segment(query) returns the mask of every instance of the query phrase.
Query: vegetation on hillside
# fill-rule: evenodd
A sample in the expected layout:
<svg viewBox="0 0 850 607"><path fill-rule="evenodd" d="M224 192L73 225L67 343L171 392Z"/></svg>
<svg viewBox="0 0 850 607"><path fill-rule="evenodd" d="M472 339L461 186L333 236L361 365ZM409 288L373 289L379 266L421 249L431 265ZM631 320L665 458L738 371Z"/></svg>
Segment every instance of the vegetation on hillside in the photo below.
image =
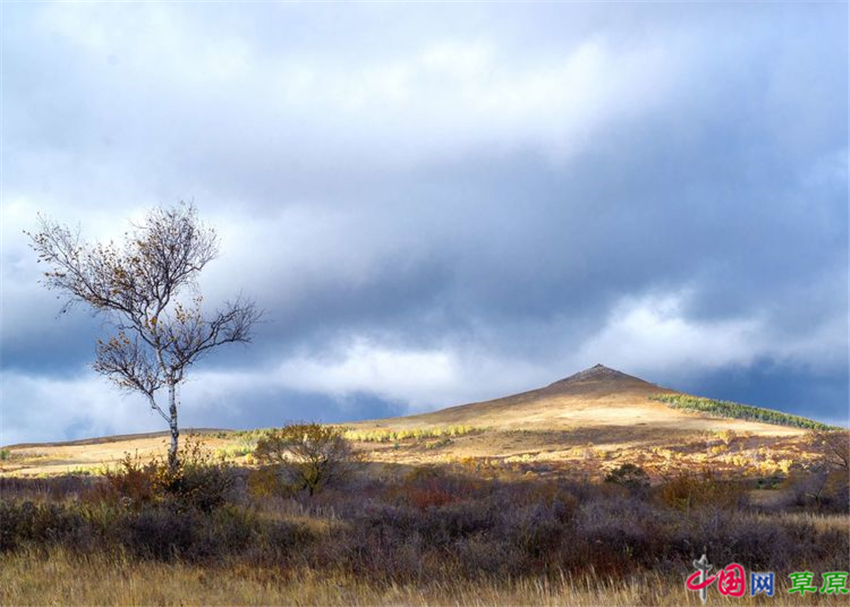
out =
<svg viewBox="0 0 850 607"><path fill-rule="evenodd" d="M484 432L487 429L463 425L453 425L429 428L411 428L396 430L387 428L359 429L336 425L322 426L332 428L347 440L357 443L393 444L414 444L418 445L424 441L437 440L425 445L426 448L437 449L452 443L453 438ZM210 434L213 438L231 441L234 443L216 449L216 455L220 460L238 460L242 463L255 463L259 461L254 457L257 446L280 432L278 428L261 428L249 430L221 430ZM295 424L306 427L316 424Z"/></svg>
<svg viewBox="0 0 850 607"><path fill-rule="evenodd" d="M345 437L350 440L360 442L391 443L399 442L410 439L421 440L435 438L446 438L462 436L483 431L483 429L462 425L452 425L443 427L427 428L415 428L396 430L382 428L370 430L350 429L345 430Z"/></svg>
<svg viewBox="0 0 850 607"><path fill-rule="evenodd" d="M679 394L659 394L649 397L653 400L666 403L673 408L696 411L717 417L744 419L772 424L797 427L814 430L831 430L835 428L826 424L806 418L777 411L733 402Z"/></svg>

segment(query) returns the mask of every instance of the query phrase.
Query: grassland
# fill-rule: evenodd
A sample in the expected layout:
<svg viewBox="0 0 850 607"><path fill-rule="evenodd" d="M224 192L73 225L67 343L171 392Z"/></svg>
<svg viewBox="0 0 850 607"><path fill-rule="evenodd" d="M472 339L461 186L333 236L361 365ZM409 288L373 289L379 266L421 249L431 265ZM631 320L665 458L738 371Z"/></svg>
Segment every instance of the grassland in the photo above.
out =
<svg viewBox="0 0 850 607"><path fill-rule="evenodd" d="M188 491L153 492L142 473L34 478L0 477L0 604L127 605L154 604L449 605L527 604L532 605L697 605L697 598L682 587L691 562L706 545L713 563L741 562L751 569L777 572L777 605L799 604L787 592L789 573L802 567L816 572L848 570L850 547L845 492L827 492L817 504L807 497L806 479L787 479L781 489L759 490L752 480L713 474L683 474L646 486L521 474L509 467L483 470L449 466L401 467L377 472L367 466L343 483L313 495L285 493L263 469L210 462ZM805 604L846 605L846 597L808 596ZM749 598L735 604L763 604Z"/></svg>
<svg viewBox="0 0 850 607"><path fill-rule="evenodd" d="M806 439L807 430L825 425L773 411L686 396L611 369L595 367L543 388L489 401L468 404L419 415L345 424L346 436L366 459L378 465L422 466L473 462L480 467L513 467L537 474L572 475L581 478L603 478L609 470L628 462L643 466L653 479L703 467L759 475L787 471L794 462L804 463L814 455ZM50 444L6 447L5 459L0 459L0 471L10 474L31 475L96 472L113 465L127 452L149 459L164 447L166 436L162 433ZM267 429L236 430L200 430L216 457L240 465L252 465L251 453Z"/></svg>
<svg viewBox="0 0 850 607"><path fill-rule="evenodd" d="M708 469L751 477L763 477L788 473L794 465L805 465L818 455L805 433L770 435L731 430L659 429L649 425L623 426L578 426L547 430L534 427L527 429L505 429L463 425L430 426L391 428L347 427L345 434L359 454L377 468L408 468L426 465L455 466L477 470L481 474L527 474L601 480L611 470L626 463L640 465L655 481L680 472ZM167 438L164 433L156 435L123 436L111 441L99 439L97 443L51 444L10 448L7 458L0 461L0 474L36 477L71 473L97 475L118 465L126 452L146 462L165 449ZM247 431L207 430L197 434L187 430L183 437L199 436L216 460L241 466L255 466L252 454L258 439L266 433L267 428Z"/></svg>
<svg viewBox="0 0 850 607"><path fill-rule="evenodd" d="M424 427L423 428L347 430L346 435L352 442L356 451L376 469L407 469L420 466L451 466L477 470L479 474L497 475L505 473L601 480L611 470L626 463L641 465L654 481L685 471L708 469L750 477L764 477L788 473L795 464L805 465L818 455L805 434L786 436L755 435L731 430L700 431L684 430L667 430L660 432L651 427L622 428L607 426L565 428L557 430L506 430L468 426ZM0 461L0 475L39 477L66 474L98 475L117 466L126 453L147 462L166 448L165 434L157 436L123 437L113 442L100 442L95 445L53 445L13 447L7 459ZM240 466L254 466L253 453L257 440L266 430L249 431L207 431L198 435L216 460ZM194 435L188 430L184 436L190 438Z"/></svg>
<svg viewBox="0 0 850 607"><path fill-rule="evenodd" d="M850 570L850 491L845 461L806 428L788 417L727 418L741 409L671 407L692 402L669 390L657 401L658 387L606 369L601 382L585 373L537 391L412 417L369 421L339 427L355 451L356 472L311 496L284 483L279 470L256 461L253 449L269 429L185 431L184 439L203 442L203 456L186 468L188 476L161 483L162 468L148 463L165 457L165 433L50 444L5 446L0 468L0 604L323 605L699 605L699 597L685 590L682 582L705 546L714 565L741 562L748 571L775 571L778 591L769 604L846 604L846 598L816 594L800 599L787 593L790 572L805 569L815 572ZM722 603L765 604L764 599L745 597ZM829 445L843 450L850 438L842 433Z"/></svg>

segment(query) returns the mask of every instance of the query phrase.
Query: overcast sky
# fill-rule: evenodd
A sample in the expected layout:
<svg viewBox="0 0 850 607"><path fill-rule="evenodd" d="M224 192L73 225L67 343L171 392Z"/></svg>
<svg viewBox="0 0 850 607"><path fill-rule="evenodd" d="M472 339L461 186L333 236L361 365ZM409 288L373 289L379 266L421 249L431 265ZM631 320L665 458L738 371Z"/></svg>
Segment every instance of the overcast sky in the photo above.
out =
<svg viewBox="0 0 850 607"><path fill-rule="evenodd" d="M182 392L183 426L247 427L277 425L296 419L343 421L426 410L533 389L600 362L669 387L844 423L848 413L848 3L384 4L32 3L2 5L2 364L0 444L163 429L163 423L139 398L123 396L90 369L95 339L109 328L82 308L59 318L60 301L38 284L39 270L21 230L35 228L37 212L80 227L91 240L118 237L146 208L190 198L222 238L221 257L206 269L201 285L211 306L242 289L268 312L253 345L230 347L197 367Z"/></svg>

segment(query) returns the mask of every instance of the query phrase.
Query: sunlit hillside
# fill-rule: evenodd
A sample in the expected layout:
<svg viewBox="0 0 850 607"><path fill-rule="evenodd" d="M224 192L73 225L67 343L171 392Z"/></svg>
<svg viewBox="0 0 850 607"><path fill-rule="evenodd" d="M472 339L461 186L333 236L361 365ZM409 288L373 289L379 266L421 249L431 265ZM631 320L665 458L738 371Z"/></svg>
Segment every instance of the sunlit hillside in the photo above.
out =
<svg viewBox="0 0 850 607"><path fill-rule="evenodd" d="M695 398L603 366L598 365L545 387L490 401L452 407L425 414L344 424L347 436L368 461L378 464L420 465L425 464L455 464L542 474L600 476L625 462L645 467L653 478L681 470L709 468L719 472L731 471L764 476L788 471L795 461L805 461L811 456L806 427L719 416L713 412L678 406L681 398L693 403ZM113 465L127 453L145 459L164 453L165 432L7 448L3 469L6 474L33 475L96 471ZM264 430L236 431L203 429L183 432L200 436L206 448L221 459L250 465L253 448ZM796 419L773 411L778 422L796 423Z"/></svg>

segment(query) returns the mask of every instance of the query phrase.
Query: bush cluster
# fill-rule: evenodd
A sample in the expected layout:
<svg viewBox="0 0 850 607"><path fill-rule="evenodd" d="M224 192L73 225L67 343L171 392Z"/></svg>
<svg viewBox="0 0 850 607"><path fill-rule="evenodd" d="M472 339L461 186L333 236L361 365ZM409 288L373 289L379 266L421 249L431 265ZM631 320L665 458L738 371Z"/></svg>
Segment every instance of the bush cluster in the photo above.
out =
<svg viewBox="0 0 850 607"><path fill-rule="evenodd" d="M620 469L607 484L558 479L488 480L435 468L420 468L406 476L388 478L360 477L341 487L330 486L311 496L306 491L287 495L257 489L264 484L258 473L206 464L187 466L185 480L150 492L148 470L134 465L101 480L64 478L33 480L34 492L25 480L0 479L0 551L60 547L75 553L118 551L141 560L205 562L229 566L310 567L313 571L364 576L372 582L425 581L551 575L567 572L623 576L641 571L681 576L706 547L713 563L740 562L751 568L782 573L803 565L821 570L847 570L850 541L841 526L813 523L812 517L781 510L771 511L747 503L741 486L704 475L686 475L647 488L637 468Z"/></svg>
<svg viewBox="0 0 850 607"><path fill-rule="evenodd" d="M170 467L164 459L156 459L147 463L127 453L118 463L117 468L105 470L103 476L105 482L94 486L90 491L90 499L120 504L127 508L137 509L154 504L168 503L180 510L191 509L209 512L225 503L233 486L234 474L230 467L213 459L200 442L189 438L179 452L179 466L175 469Z"/></svg>
<svg viewBox="0 0 850 607"><path fill-rule="evenodd" d="M110 505L79 503L54 504L28 501L0 501L0 551L9 551L23 548L42 549L59 546L76 553L107 552L122 552L140 559L151 559L169 562L177 559L192 562L262 554L271 563L280 562L296 547L301 548L309 544L310 535L307 529L284 521L262 520L251 510L234 506L225 506L209 512L177 509L173 504L155 504L134 511Z"/></svg>
<svg viewBox="0 0 850 607"><path fill-rule="evenodd" d="M351 466L357 461L340 429L307 424L267 431L258 436L255 456L261 465L250 469L224 465L207 454L198 442L189 440L180 454L181 465L175 470L159 459L149 464L127 455L117 468L97 477L0 478L0 552L30 551L49 555L55 549L83 557L103 554L140 561L181 562L279 576L306 570L317 576L346 576L372 584L457 584L459 580L562 579L563 573L617 579L643 574L680 579L704 550L715 565L738 562L753 570L774 571L780 577L801 567L822 571L847 571L850 551L846 517L848 453L842 435L826 434L815 436L824 456L817 466L795 469L780 492L790 498L769 507L750 503L746 485L707 474L679 474L651 486L643 469L628 463L610 471L603 483L556 478L484 478L477 467L416 467L409 473L355 474ZM843 504L845 517L812 516L811 511L835 510Z"/></svg>

